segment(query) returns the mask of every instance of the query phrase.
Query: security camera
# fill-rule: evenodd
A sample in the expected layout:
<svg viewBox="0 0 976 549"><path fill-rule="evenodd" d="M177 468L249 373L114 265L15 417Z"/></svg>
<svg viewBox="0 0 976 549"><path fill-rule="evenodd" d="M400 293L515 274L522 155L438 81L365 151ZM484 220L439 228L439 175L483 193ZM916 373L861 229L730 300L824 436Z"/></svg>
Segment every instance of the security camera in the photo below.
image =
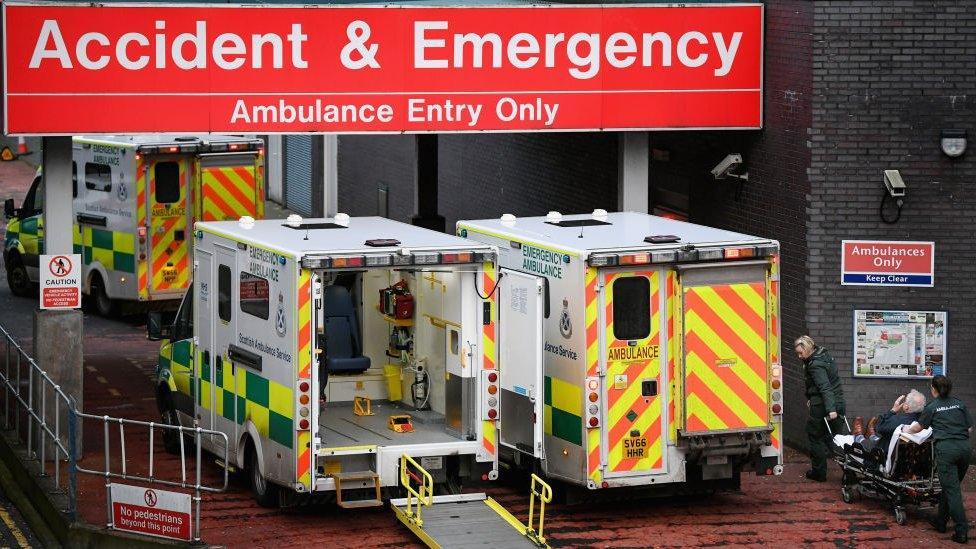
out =
<svg viewBox="0 0 976 549"><path fill-rule="evenodd" d="M711 170L711 173L715 179L724 179L728 177L740 177L731 173L733 169L734 169L742 164L742 154L734 153L728 155L717 165Z"/></svg>
<svg viewBox="0 0 976 549"><path fill-rule="evenodd" d="M887 191L891 197L901 197L905 196L907 187L898 170L884 170L884 183Z"/></svg>

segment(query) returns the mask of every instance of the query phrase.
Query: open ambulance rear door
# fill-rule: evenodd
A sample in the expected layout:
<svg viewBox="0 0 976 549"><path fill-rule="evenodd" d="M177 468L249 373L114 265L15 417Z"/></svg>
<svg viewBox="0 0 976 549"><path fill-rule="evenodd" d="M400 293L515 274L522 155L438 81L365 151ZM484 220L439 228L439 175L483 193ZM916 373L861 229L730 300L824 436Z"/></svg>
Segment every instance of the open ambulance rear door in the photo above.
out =
<svg viewBox="0 0 976 549"><path fill-rule="evenodd" d="M776 353L771 347L770 312L769 302L771 262L766 261L679 266L682 304L683 366L683 436L694 436L735 432L772 431L770 408L771 355Z"/></svg>
<svg viewBox="0 0 976 549"><path fill-rule="evenodd" d="M544 394L543 375L544 317L545 309L545 279L502 268L498 285L498 317L499 335L498 340L500 387L499 403L500 417L500 440L501 444L538 458L543 458L543 412Z"/></svg>

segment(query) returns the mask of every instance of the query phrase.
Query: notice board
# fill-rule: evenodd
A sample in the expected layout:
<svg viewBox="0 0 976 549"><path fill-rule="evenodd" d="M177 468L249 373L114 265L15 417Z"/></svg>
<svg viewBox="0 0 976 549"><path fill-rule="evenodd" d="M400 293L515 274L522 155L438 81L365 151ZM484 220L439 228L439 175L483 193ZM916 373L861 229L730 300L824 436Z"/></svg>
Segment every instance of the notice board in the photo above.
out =
<svg viewBox="0 0 976 549"><path fill-rule="evenodd" d="M943 311L910 311L854 310L854 377L927 378L937 375L946 375L947 323L947 313Z"/></svg>

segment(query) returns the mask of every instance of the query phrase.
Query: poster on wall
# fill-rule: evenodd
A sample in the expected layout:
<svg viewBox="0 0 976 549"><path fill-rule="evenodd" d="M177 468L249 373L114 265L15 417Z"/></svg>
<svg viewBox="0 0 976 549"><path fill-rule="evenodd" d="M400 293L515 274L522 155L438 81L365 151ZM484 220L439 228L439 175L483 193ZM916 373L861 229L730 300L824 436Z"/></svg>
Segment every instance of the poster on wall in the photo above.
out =
<svg viewBox="0 0 976 549"><path fill-rule="evenodd" d="M946 333L947 313L943 311L902 311L854 310L854 377L928 378L946 374Z"/></svg>

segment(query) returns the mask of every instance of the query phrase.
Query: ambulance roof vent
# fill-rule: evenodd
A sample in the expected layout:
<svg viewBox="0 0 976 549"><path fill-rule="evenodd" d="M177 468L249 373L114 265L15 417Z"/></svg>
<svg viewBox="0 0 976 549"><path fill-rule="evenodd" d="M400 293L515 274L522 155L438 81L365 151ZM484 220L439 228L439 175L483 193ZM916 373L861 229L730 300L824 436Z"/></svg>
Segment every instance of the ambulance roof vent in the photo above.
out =
<svg viewBox="0 0 976 549"><path fill-rule="evenodd" d="M602 221L606 221L608 218L608 212L604 209L594 209L591 215L593 218Z"/></svg>
<svg viewBox="0 0 976 549"><path fill-rule="evenodd" d="M562 214L557 211L550 211L546 216L546 222L552 224L559 224L562 220Z"/></svg>
<svg viewBox="0 0 976 549"><path fill-rule="evenodd" d="M510 226L514 225L517 219L515 215L510 213L506 213L501 216L500 220L503 225Z"/></svg>
<svg viewBox="0 0 976 549"><path fill-rule="evenodd" d="M302 216L296 214L292 214L287 217L285 221L285 225L289 227L296 228L301 226L303 220Z"/></svg>
<svg viewBox="0 0 976 549"><path fill-rule="evenodd" d="M334 217L334 222L339 225L344 227L348 227L350 222L350 216L345 213L337 213Z"/></svg>
<svg viewBox="0 0 976 549"><path fill-rule="evenodd" d="M248 230L253 228L255 224L255 219L250 216L242 216L239 220L239 226L244 229L248 229Z"/></svg>

